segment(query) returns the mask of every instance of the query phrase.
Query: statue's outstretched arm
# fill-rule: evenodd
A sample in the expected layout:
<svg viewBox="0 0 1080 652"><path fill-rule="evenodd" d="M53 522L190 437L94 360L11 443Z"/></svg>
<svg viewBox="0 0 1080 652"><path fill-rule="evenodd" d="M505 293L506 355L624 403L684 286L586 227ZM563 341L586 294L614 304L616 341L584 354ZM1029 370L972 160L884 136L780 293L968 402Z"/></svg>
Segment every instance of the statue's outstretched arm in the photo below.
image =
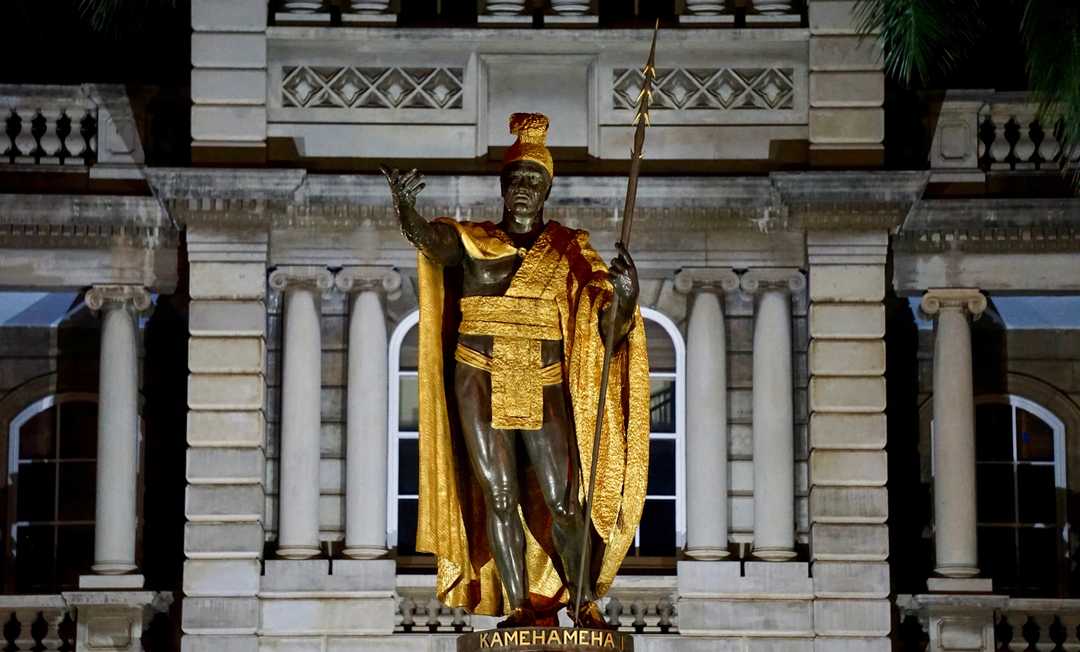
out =
<svg viewBox="0 0 1080 652"><path fill-rule="evenodd" d="M463 248L456 230L450 225L426 221L415 208L416 196L425 186L422 175L415 169L405 174L396 169L380 166L389 183L395 211L398 217L403 235L430 260L443 266L452 266L460 263L463 255Z"/></svg>

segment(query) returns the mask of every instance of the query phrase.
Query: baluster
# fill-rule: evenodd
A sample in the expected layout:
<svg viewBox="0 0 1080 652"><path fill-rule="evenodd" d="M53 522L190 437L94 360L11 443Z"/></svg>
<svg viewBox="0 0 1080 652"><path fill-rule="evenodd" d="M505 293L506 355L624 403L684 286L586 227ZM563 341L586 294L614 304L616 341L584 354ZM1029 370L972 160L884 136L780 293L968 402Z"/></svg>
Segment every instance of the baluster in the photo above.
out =
<svg viewBox="0 0 1080 652"><path fill-rule="evenodd" d="M1039 169L1044 170L1052 170L1058 168L1060 164L1059 159L1061 151L1061 144L1058 138L1059 127L1060 121L1054 123L1053 128L1045 130L1040 123L1040 130L1042 134L1042 139L1038 145L1037 154L1039 161Z"/></svg>
<svg viewBox="0 0 1080 652"><path fill-rule="evenodd" d="M433 597L427 602L426 607L427 618L425 623L430 632L434 632L438 631L440 625L440 621L439 617L442 605L437 599Z"/></svg>
<svg viewBox="0 0 1080 652"><path fill-rule="evenodd" d="M1005 122L996 121L995 138L990 148L991 167L995 169L1009 169L1010 165L1010 157L1012 145L1009 139L1010 127L1013 124L1011 119Z"/></svg>
<svg viewBox="0 0 1080 652"><path fill-rule="evenodd" d="M72 158L72 154L67 145L67 140L71 136L72 128L72 121L66 110L62 110L55 122L55 132L59 145L56 155L57 155L60 164L63 164Z"/></svg>
<svg viewBox="0 0 1080 652"><path fill-rule="evenodd" d="M614 627L617 628L621 626L621 615L623 611L623 607L621 602L617 597L611 596L605 606L604 612L607 622Z"/></svg>
<svg viewBox="0 0 1080 652"><path fill-rule="evenodd" d="M34 153L37 149L37 141L33 134L33 121L37 115L36 110L26 107L19 107L16 111L20 120L20 129L17 135L14 139L16 148L18 151L15 161L17 163L35 163Z"/></svg>
<svg viewBox="0 0 1080 652"><path fill-rule="evenodd" d="M658 627L662 633L666 633L670 631L674 625L675 607L673 602L669 598L665 597L660 599L657 605L657 612L659 616L658 623Z"/></svg>
<svg viewBox="0 0 1080 652"><path fill-rule="evenodd" d="M1040 638L1041 630L1039 625L1032 616L1029 615L1027 620L1021 630L1022 637L1029 645L1029 649L1034 650L1038 649L1038 642Z"/></svg>
<svg viewBox="0 0 1080 652"><path fill-rule="evenodd" d="M80 134L85 144L81 156L85 165L91 165L96 161L97 143L97 119L95 114L91 111L87 111L80 121Z"/></svg>
<svg viewBox="0 0 1080 652"><path fill-rule="evenodd" d="M1018 113L1015 119L1017 131L1017 139L1013 147L1014 169L1025 170L1035 168L1034 156L1037 148L1037 132L1037 123L1033 115Z"/></svg>
<svg viewBox="0 0 1080 652"><path fill-rule="evenodd" d="M646 624L645 615L648 609L647 605L641 600L634 600L631 604L631 613L634 617L632 625L635 632L640 633L644 631Z"/></svg>
<svg viewBox="0 0 1080 652"><path fill-rule="evenodd" d="M39 112L43 132L39 138L39 148L40 156L39 163L54 165L60 163L62 151L62 143L57 132L59 120L63 111L59 109L50 109Z"/></svg>
<svg viewBox="0 0 1080 652"><path fill-rule="evenodd" d="M283 0L281 4L281 12L292 14L313 14L319 12L324 9L325 2L322 0Z"/></svg>
<svg viewBox="0 0 1080 652"><path fill-rule="evenodd" d="M1065 652L1064 644L1067 638L1067 632L1066 628L1058 615L1054 615L1051 623L1048 628L1048 638L1055 644L1051 652Z"/></svg>
<svg viewBox="0 0 1080 652"><path fill-rule="evenodd" d="M415 626L414 613L416 606L415 601L408 597L404 597L399 603L399 609L401 616L401 625L404 632L411 632Z"/></svg>
<svg viewBox="0 0 1080 652"><path fill-rule="evenodd" d="M780 15L791 14L793 3L789 0L754 0L752 4L755 9L761 14L766 15Z"/></svg>
<svg viewBox="0 0 1080 652"><path fill-rule="evenodd" d="M996 138L996 127L989 113L980 118L977 136L978 158L978 162L981 169L988 171L993 163L992 150L992 146Z"/></svg>
<svg viewBox="0 0 1080 652"><path fill-rule="evenodd" d="M455 607L452 611L451 626L455 632L463 632L468 626L465 609L460 607Z"/></svg>
<svg viewBox="0 0 1080 652"><path fill-rule="evenodd" d="M57 627L57 635L61 642L57 652L75 652L76 646L76 623L71 617L71 612L65 612L63 618Z"/></svg>
<svg viewBox="0 0 1080 652"><path fill-rule="evenodd" d="M20 635L22 628L21 624L17 618L16 613L12 612L10 617L4 625L3 630L4 639L7 643L4 652L16 652L20 649L18 645Z"/></svg>
<svg viewBox="0 0 1080 652"><path fill-rule="evenodd" d="M0 154L10 162L13 162L18 153L15 142L18 134L21 128L21 120L13 108L9 108L7 114L4 119L4 128L5 138L2 142L2 150Z"/></svg>
<svg viewBox="0 0 1080 652"><path fill-rule="evenodd" d="M1004 652L1008 652L1010 644L1014 637L1014 628L1009 622L1006 616L1002 613L994 627L995 645L995 649Z"/></svg>

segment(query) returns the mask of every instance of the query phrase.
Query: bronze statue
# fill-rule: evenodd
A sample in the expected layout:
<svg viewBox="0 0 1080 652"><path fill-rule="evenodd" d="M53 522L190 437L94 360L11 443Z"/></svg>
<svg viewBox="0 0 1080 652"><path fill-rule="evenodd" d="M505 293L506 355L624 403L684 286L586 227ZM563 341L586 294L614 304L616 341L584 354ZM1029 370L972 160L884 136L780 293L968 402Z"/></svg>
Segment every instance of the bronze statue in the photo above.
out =
<svg viewBox="0 0 1080 652"><path fill-rule="evenodd" d="M540 114L513 114L509 126L518 139L506 154L501 175L503 218L498 224L423 219L415 209L415 196L425 187L421 173L384 169L404 236L417 248L420 295L420 497L417 548L435 554L438 561L437 595L444 603L478 613L509 616L500 626L554 625L557 610L573 599L578 577L584 577L582 606L569 616L578 626L605 626L595 600L607 590L634 537L644 502L648 456L649 394L644 328L637 307L638 279L632 258L620 243L609 268L588 243L588 234L544 219L543 208L552 186L553 162L545 143L548 119ZM604 332L610 326L617 334L599 447L593 446ZM582 505L591 467L596 469L596 492L588 524Z"/></svg>

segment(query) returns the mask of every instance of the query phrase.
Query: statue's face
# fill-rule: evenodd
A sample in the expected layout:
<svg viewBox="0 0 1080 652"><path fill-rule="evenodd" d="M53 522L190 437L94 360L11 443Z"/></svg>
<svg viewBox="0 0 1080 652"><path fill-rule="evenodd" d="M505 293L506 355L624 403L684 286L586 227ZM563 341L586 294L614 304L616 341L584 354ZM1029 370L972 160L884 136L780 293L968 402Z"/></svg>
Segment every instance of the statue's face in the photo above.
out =
<svg viewBox="0 0 1080 652"><path fill-rule="evenodd" d="M509 215L519 222L531 221L538 215L551 189L551 178L543 166L530 161L517 161L506 166L501 173L502 194L505 208Z"/></svg>

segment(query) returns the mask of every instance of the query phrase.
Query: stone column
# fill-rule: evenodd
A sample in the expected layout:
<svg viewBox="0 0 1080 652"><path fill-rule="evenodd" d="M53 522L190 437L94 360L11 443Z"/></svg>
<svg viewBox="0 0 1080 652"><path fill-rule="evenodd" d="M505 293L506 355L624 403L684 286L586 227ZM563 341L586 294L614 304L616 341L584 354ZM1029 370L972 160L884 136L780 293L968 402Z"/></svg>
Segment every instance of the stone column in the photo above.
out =
<svg viewBox="0 0 1080 652"><path fill-rule="evenodd" d="M753 432L754 494L754 532L753 555L769 561L783 561L795 557L794 434L794 408L791 315L791 292L805 288L805 279L798 270L780 269L757 269L744 274L741 281L743 290L757 295L753 344Z"/></svg>
<svg viewBox="0 0 1080 652"><path fill-rule="evenodd" d="M976 533L976 482L975 429L971 342L969 316L977 317L986 309L986 298L976 289L931 289L924 294L921 304L923 312L936 318L933 372L933 450L934 470L933 481L936 559L935 572L950 578L974 577L978 574Z"/></svg>
<svg viewBox="0 0 1080 652"><path fill-rule="evenodd" d="M332 286L333 280L329 270L317 267L281 267L270 274L270 287L284 293L283 359L280 462L280 484L278 556L301 560L319 555L320 436L321 424L321 336L319 316L319 296Z"/></svg>
<svg viewBox="0 0 1080 652"><path fill-rule="evenodd" d="M712 268L683 269L675 278L675 288L684 293L694 292L687 333L686 418L686 473L687 495L692 497L687 503L687 555L698 560L716 560L728 557L728 441L727 346L723 307L724 293L739 288L739 279L731 269Z"/></svg>
<svg viewBox="0 0 1080 652"><path fill-rule="evenodd" d="M99 311L102 319L99 378L95 542L93 572L104 575L121 575L135 570L136 514L138 460L138 361L137 314L151 306L150 294L144 287L129 285L103 285L94 287L86 293L86 303L91 310Z"/></svg>
<svg viewBox="0 0 1080 652"><path fill-rule="evenodd" d="M372 559L387 552L386 535L388 418L387 409L387 335L381 293L399 290L401 283L400 275L392 269L384 267L347 267L337 273L335 281L338 289L351 294L348 339L348 368L346 408L346 530L344 555L356 559Z"/></svg>

